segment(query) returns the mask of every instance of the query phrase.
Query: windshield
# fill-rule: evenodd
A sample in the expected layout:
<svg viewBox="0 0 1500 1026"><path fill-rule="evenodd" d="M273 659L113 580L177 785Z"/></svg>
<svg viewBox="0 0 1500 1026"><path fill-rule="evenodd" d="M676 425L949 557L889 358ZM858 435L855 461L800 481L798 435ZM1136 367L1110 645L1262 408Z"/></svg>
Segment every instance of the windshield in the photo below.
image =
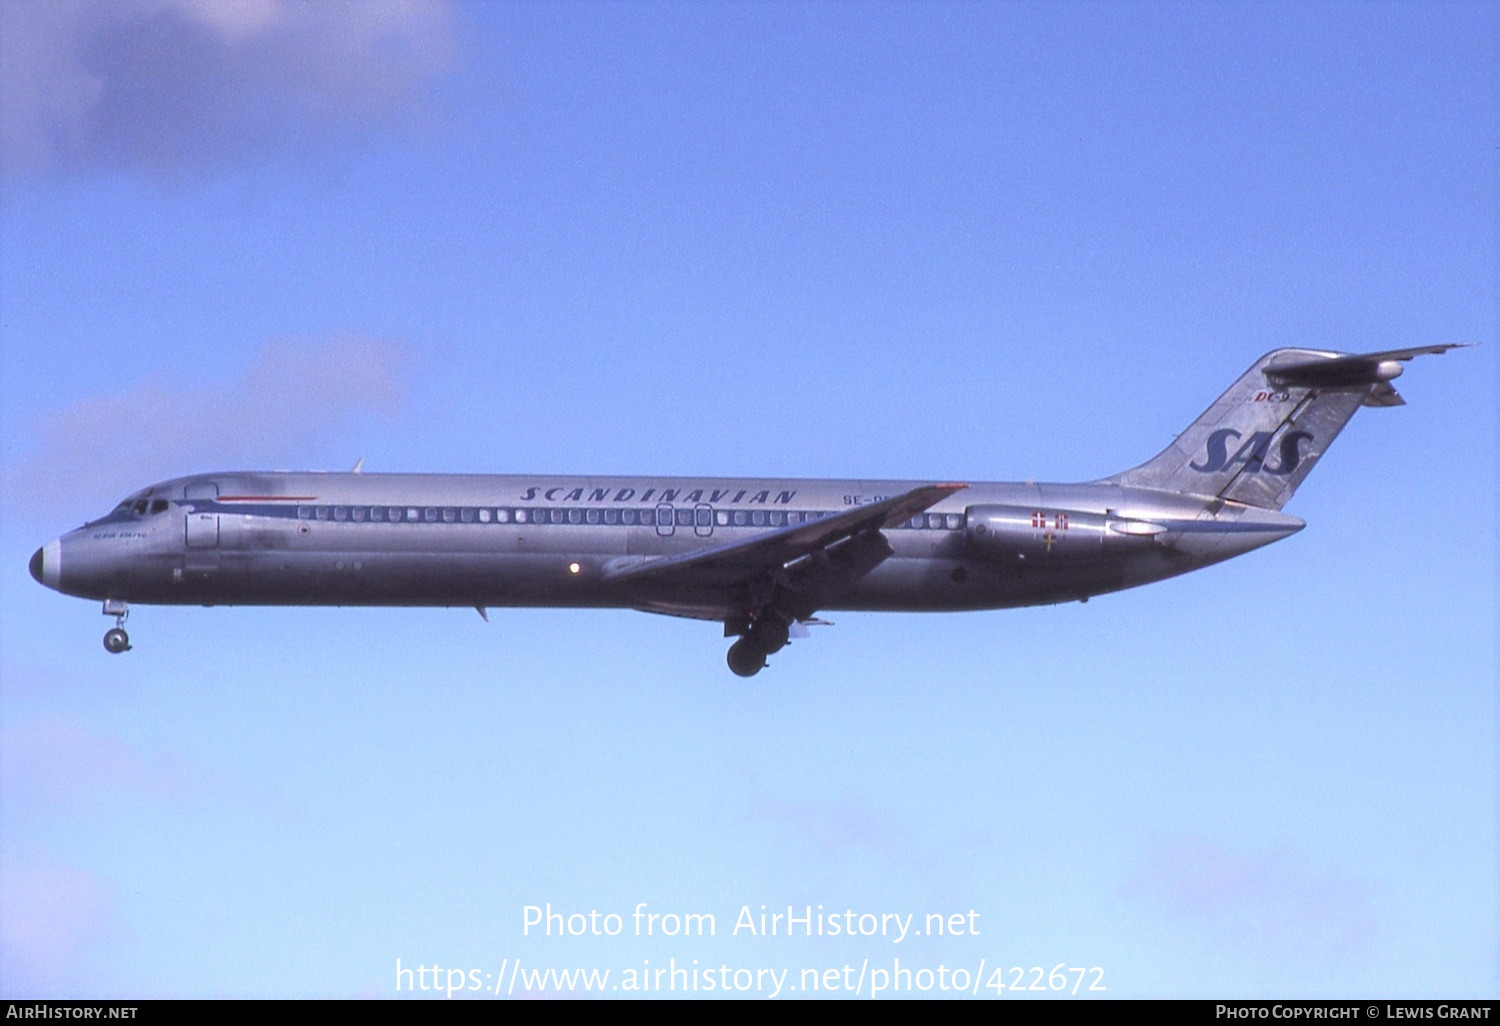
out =
<svg viewBox="0 0 1500 1026"><path fill-rule="evenodd" d="M138 518L143 518L156 515L166 511L171 506L168 499L160 497L154 498L133 496L123 501L112 511L111 515L126 515Z"/></svg>

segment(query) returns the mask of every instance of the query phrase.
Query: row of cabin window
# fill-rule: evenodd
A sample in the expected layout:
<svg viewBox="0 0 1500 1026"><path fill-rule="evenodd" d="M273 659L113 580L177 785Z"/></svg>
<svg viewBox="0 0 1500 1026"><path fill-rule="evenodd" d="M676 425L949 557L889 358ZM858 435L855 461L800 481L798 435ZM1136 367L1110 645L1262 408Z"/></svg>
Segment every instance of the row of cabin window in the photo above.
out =
<svg viewBox="0 0 1500 1026"><path fill-rule="evenodd" d="M662 526L670 522L682 527L708 527L711 521L719 527L779 527L810 522L832 514L814 511L753 510L713 511L705 507L692 508L680 507L672 511L650 508L501 508L475 507L298 506L298 516L302 519L365 522L520 524L657 525L659 515ZM957 530L963 525L962 514L915 514L904 527Z"/></svg>

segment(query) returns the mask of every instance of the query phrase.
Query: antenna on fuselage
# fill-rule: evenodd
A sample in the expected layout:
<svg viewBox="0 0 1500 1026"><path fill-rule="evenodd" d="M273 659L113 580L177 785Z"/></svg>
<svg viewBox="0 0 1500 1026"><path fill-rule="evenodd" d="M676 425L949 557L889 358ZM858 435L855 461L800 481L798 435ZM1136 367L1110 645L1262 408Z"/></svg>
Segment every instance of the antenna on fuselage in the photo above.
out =
<svg viewBox="0 0 1500 1026"><path fill-rule="evenodd" d="M363 457L359 457L356 461L350 472L355 474L362 473Z"/></svg>

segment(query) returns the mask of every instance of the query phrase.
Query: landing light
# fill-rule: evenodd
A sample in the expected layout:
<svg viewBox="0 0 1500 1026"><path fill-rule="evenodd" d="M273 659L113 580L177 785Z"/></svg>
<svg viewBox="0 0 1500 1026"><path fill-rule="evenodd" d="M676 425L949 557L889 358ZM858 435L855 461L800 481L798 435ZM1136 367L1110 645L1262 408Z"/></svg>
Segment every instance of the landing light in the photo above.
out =
<svg viewBox="0 0 1500 1026"><path fill-rule="evenodd" d="M577 562L570 563L568 568L570 573L577 574L581 571L581 565Z"/></svg>

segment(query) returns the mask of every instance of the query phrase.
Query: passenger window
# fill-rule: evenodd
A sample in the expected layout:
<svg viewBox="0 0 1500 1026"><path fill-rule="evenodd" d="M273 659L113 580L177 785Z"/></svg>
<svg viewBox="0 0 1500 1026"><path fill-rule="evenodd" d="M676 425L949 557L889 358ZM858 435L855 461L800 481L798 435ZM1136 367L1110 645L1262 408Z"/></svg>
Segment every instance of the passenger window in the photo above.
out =
<svg viewBox="0 0 1500 1026"><path fill-rule="evenodd" d="M769 514L769 521L772 526L781 526L783 522L783 515L781 511L771 511Z"/></svg>
<svg viewBox="0 0 1500 1026"><path fill-rule="evenodd" d="M621 511L621 519L623 524L630 525L635 523L636 517L636 512L632 509L626 509Z"/></svg>
<svg viewBox="0 0 1500 1026"><path fill-rule="evenodd" d="M747 515L745 511L741 510L736 510L733 515L734 523L737 526L745 526L747 522Z"/></svg>
<svg viewBox="0 0 1500 1026"><path fill-rule="evenodd" d="M448 523L454 523L457 517L456 509L449 507L442 508L441 514L443 522Z"/></svg>
<svg viewBox="0 0 1500 1026"><path fill-rule="evenodd" d="M556 524L560 524L564 522L565 511L560 508L550 510L549 517L552 523Z"/></svg>
<svg viewBox="0 0 1500 1026"><path fill-rule="evenodd" d="M765 512L758 510L751 512L751 521L752 525L757 527L765 525Z"/></svg>
<svg viewBox="0 0 1500 1026"><path fill-rule="evenodd" d="M569 523L573 524L577 524L581 523L583 519L582 510L574 508L567 511L567 518Z"/></svg>
<svg viewBox="0 0 1500 1026"><path fill-rule="evenodd" d="M715 513L715 519L718 526L728 526L730 522L730 516L728 512L724 511L719 511Z"/></svg>
<svg viewBox="0 0 1500 1026"><path fill-rule="evenodd" d="M495 512L495 519L497 523L503 524L510 522L510 512L506 509L497 509ZM524 516L519 510L516 515L517 522L524 522Z"/></svg>
<svg viewBox="0 0 1500 1026"><path fill-rule="evenodd" d="M299 505L297 512L298 518L304 520L312 518L312 508L305 505Z"/></svg>
<svg viewBox="0 0 1500 1026"><path fill-rule="evenodd" d="M369 512L370 520L373 522L383 521L385 516L385 509L382 507L371 507Z"/></svg>
<svg viewBox="0 0 1500 1026"><path fill-rule="evenodd" d="M675 515L676 524L683 526L691 526L693 523L693 511L690 509L677 509Z"/></svg>
<svg viewBox="0 0 1500 1026"><path fill-rule="evenodd" d="M912 528L918 528L922 527L924 520L923 515L919 514L910 518L908 526Z"/></svg>
<svg viewBox="0 0 1500 1026"><path fill-rule="evenodd" d="M940 514L927 514L926 519L928 528L935 529L941 529L943 519Z"/></svg>
<svg viewBox="0 0 1500 1026"><path fill-rule="evenodd" d="M476 518L476 511L471 508L463 508L460 512L460 520L464 523L474 523Z"/></svg>
<svg viewBox="0 0 1500 1026"><path fill-rule="evenodd" d="M962 517L958 514L946 514L946 527L951 530L958 529L961 525Z"/></svg>
<svg viewBox="0 0 1500 1026"><path fill-rule="evenodd" d="M348 511L346 507L340 506L334 508L333 515L335 520L341 522L347 520L348 516Z"/></svg>
<svg viewBox="0 0 1500 1026"><path fill-rule="evenodd" d="M586 522L589 524L598 524L600 519L600 510L590 508L586 512Z"/></svg>
<svg viewBox="0 0 1500 1026"><path fill-rule="evenodd" d="M423 512L423 518L426 522L431 523L437 522L438 516L438 510L434 507L426 507Z"/></svg>
<svg viewBox="0 0 1500 1026"><path fill-rule="evenodd" d="M604 522L609 525L614 525L618 523L619 519L619 511L614 509L606 509L604 512Z"/></svg>
<svg viewBox="0 0 1500 1026"><path fill-rule="evenodd" d="M491 511L487 508L478 509L478 518L479 522L488 524L491 520Z"/></svg>
<svg viewBox="0 0 1500 1026"><path fill-rule="evenodd" d="M351 511L353 520L357 522L362 522L366 520L367 511L365 507L353 507Z"/></svg>
<svg viewBox="0 0 1500 1026"><path fill-rule="evenodd" d="M520 523L526 523L528 518L528 512L524 509L518 509L515 513L515 522Z"/></svg>
<svg viewBox="0 0 1500 1026"><path fill-rule="evenodd" d="M654 509L644 509L639 512L639 522L643 525L650 525L655 524L656 514Z"/></svg>
<svg viewBox="0 0 1500 1026"><path fill-rule="evenodd" d="M329 520L329 507L325 506L318 506L316 509L316 519L323 521Z"/></svg>

